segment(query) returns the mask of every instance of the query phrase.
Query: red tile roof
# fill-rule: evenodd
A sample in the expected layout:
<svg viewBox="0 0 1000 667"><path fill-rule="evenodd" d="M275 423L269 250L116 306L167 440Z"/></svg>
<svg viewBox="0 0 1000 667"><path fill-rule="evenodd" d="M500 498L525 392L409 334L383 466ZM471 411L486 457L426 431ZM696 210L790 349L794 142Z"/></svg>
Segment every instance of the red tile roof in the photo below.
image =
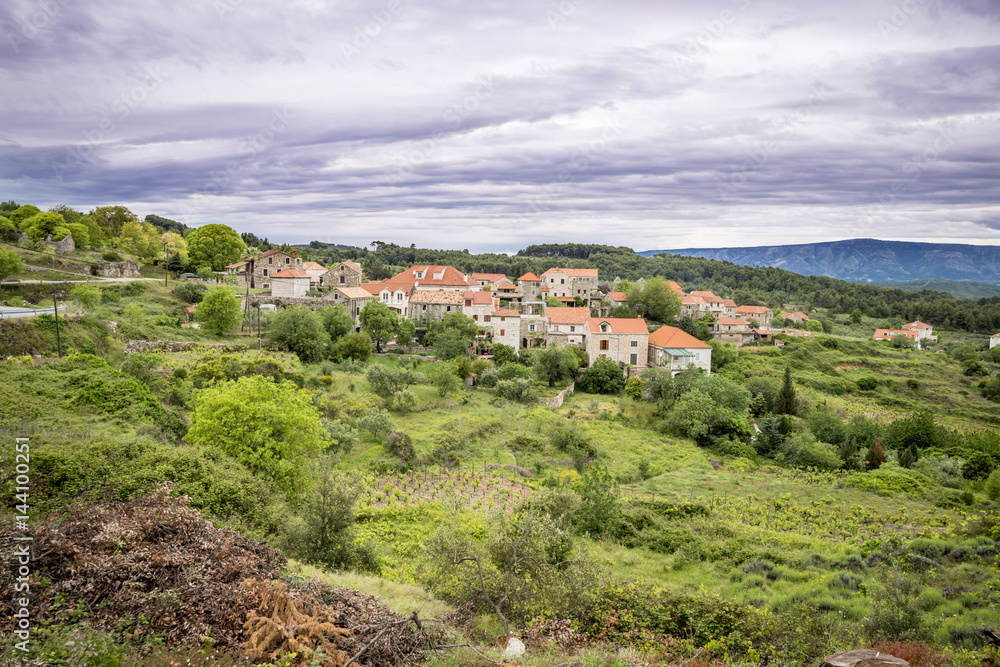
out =
<svg viewBox="0 0 1000 667"><path fill-rule="evenodd" d="M244 260L244 261L237 262L226 266L224 268L228 269L243 266L248 264L248 261Z"/></svg>
<svg viewBox="0 0 1000 667"><path fill-rule="evenodd" d="M671 280L667 282L668 287L673 291L679 296L684 294L683 290L677 282Z"/></svg>
<svg viewBox="0 0 1000 667"><path fill-rule="evenodd" d="M903 325L903 328L932 328L931 325L922 322L918 320L913 322Z"/></svg>
<svg viewBox="0 0 1000 667"><path fill-rule="evenodd" d="M520 317L520 313L518 311L511 309L498 309L493 312L493 316L514 317Z"/></svg>
<svg viewBox="0 0 1000 667"><path fill-rule="evenodd" d="M723 299L722 302L726 307L736 308L737 307L735 301L734 301L730 299Z"/></svg>
<svg viewBox="0 0 1000 667"><path fill-rule="evenodd" d="M309 278L310 276L305 271L295 268L289 268L276 273L272 274L271 278Z"/></svg>
<svg viewBox="0 0 1000 667"><path fill-rule="evenodd" d="M767 313L770 309L766 307L762 306L740 306L736 309L738 314L758 314L763 315Z"/></svg>
<svg viewBox="0 0 1000 667"><path fill-rule="evenodd" d="M490 282L495 282L505 278L505 274L499 273L471 273L472 277L478 281L479 280Z"/></svg>
<svg viewBox="0 0 1000 667"><path fill-rule="evenodd" d="M385 285L390 286L394 290L401 287L407 289L417 284L421 286L462 287L479 287L479 283L471 277L467 276L451 266L416 265L384 281ZM417 275L422 273L423 277L418 279ZM440 273L439 279L434 277Z"/></svg>
<svg viewBox="0 0 1000 667"><path fill-rule="evenodd" d="M613 291L608 293L608 297L612 300L618 302L624 302L626 299L626 293L622 292L617 292Z"/></svg>
<svg viewBox="0 0 1000 667"><path fill-rule="evenodd" d="M912 339L916 339L917 332L910 330L876 329L873 337L876 339L888 339L898 335L902 335Z"/></svg>
<svg viewBox="0 0 1000 667"><path fill-rule="evenodd" d="M492 293L479 290L474 291L468 290L463 293L463 299L471 300L474 305L491 305L493 301Z"/></svg>
<svg viewBox="0 0 1000 667"><path fill-rule="evenodd" d="M336 290L343 294L350 299L366 298L370 298L374 295L367 290L361 287L335 286L332 291Z"/></svg>
<svg viewBox="0 0 1000 667"><path fill-rule="evenodd" d="M618 334L648 334L648 328L643 318L589 318L586 325L591 333L600 333L600 328L602 323L607 323L611 329L611 333Z"/></svg>
<svg viewBox="0 0 1000 667"><path fill-rule="evenodd" d="M663 348L696 348L700 349L711 348L710 344L700 340L689 334L675 327L667 326L662 326L649 335L649 345L654 345Z"/></svg>
<svg viewBox="0 0 1000 667"><path fill-rule="evenodd" d="M368 292L373 295L379 294L383 288L383 284L387 281L382 280L380 281L374 281L364 282L359 285L360 287Z"/></svg>
<svg viewBox="0 0 1000 667"><path fill-rule="evenodd" d="M327 271L326 267L316 262L311 261L302 263L302 270L318 270Z"/></svg>
<svg viewBox="0 0 1000 667"><path fill-rule="evenodd" d="M721 317L716 320L716 324L727 325L749 325L749 322L743 319L738 318L726 317Z"/></svg>
<svg viewBox="0 0 1000 667"><path fill-rule="evenodd" d="M722 300L711 291L700 290L702 291L691 291L690 295L700 297L713 302L721 301Z"/></svg>
<svg viewBox="0 0 1000 667"><path fill-rule="evenodd" d="M539 282L541 279L532 272L529 272L518 278L518 282L523 281Z"/></svg>
<svg viewBox="0 0 1000 667"><path fill-rule="evenodd" d="M263 253L260 257L266 257L271 256L275 254L283 254L292 257L297 257L295 250L290 253L285 253L279 249L272 249Z"/></svg>
<svg viewBox="0 0 1000 667"><path fill-rule="evenodd" d="M585 324L590 317L590 312L588 308L572 308L556 307L547 309L547 319L550 324L570 324L581 325Z"/></svg>

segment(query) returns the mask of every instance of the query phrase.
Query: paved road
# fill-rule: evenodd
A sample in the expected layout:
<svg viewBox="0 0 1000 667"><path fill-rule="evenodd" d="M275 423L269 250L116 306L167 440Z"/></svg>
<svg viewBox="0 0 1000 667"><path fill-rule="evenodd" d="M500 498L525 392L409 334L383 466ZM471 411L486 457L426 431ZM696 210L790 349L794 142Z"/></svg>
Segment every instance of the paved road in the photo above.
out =
<svg viewBox="0 0 1000 667"><path fill-rule="evenodd" d="M7 319L19 319L36 316L40 314L47 313L51 314L54 308L38 308L18 307L0 306L0 320ZM59 309L60 314L65 314L69 311L67 305L61 305Z"/></svg>
<svg viewBox="0 0 1000 667"><path fill-rule="evenodd" d="M45 280L47 281L35 280L8 281L0 282L0 286L14 286L22 284L51 284L74 283L111 282L121 282L144 281L162 282L164 279L156 278L109 278L101 277L96 280Z"/></svg>

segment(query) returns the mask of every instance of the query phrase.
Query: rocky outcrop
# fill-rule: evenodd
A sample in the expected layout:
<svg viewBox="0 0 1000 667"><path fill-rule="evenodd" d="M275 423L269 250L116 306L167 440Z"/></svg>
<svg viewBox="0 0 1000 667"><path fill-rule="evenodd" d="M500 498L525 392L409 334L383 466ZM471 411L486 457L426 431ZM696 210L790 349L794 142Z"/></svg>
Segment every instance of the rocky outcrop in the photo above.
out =
<svg viewBox="0 0 1000 667"><path fill-rule="evenodd" d="M90 274L96 276L119 278L136 278L141 277L139 270L139 262L132 260L126 260L118 262L114 262L100 261L90 265Z"/></svg>
<svg viewBox="0 0 1000 667"><path fill-rule="evenodd" d="M820 667L909 667L909 662L886 653L881 653L877 651L868 649L857 649L837 653L827 657L821 662Z"/></svg>
<svg viewBox="0 0 1000 667"><path fill-rule="evenodd" d="M75 250L75 243L71 235L68 235L58 242L54 241L50 233L42 243L52 249L55 253L59 254L71 252ZM22 247L30 240L30 236L26 231L19 236L17 244Z"/></svg>

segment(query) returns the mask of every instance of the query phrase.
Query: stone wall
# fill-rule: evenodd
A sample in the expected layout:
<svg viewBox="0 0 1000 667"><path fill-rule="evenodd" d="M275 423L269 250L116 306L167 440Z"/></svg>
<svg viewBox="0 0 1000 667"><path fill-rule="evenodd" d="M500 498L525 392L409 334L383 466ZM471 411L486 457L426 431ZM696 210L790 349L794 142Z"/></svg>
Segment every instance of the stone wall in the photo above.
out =
<svg viewBox="0 0 1000 667"><path fill-rule="evenodd" d="M335 304L329 300L313 297L278 297L266 295L258 295L250 294L250 305L263 304L277 304L283 306L295 305L306 306L312 309L316 309Z"/></svg>
<svg viewBox="0 0 1000 667"><path fill-rule="evenodd" d="M561 391L555 397L549 398L539 398L538 401L541 404L551 408L556 409L562 406L567 395L573 393L575 386L575 381Z"/></svg>
<svg viewBox="0 0 1000 667"><path fill-rule="evenodd" d="M54 252L58 254L71 252L75 250L75 243L71 235L68 235L58 242L52 241L52 235L49 234L43 244L51 248ZM18 244L21 248L27 243L30 238L29 233L23 232L18 239Z"/></svg>
<svg viewBox="0 0 1000 667"><path fill-rule="evenodd" d="M139 270L139 265L138 261L127 260L119 262L113 262L101 261L90 265L90 274L96 276L122 278L136 278L141 277Z"/></svg>

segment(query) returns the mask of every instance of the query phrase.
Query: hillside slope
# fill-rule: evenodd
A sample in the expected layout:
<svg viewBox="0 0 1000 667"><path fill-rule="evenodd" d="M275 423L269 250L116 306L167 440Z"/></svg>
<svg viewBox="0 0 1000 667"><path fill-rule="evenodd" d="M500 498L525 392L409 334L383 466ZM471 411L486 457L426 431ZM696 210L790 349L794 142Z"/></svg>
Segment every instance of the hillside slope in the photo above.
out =
<svg viewBox="0 0 1000 667"><path fill-rule="evenodd" d="M651 256L661 252L729 261L737 264L777 267L805 275L823 275L851 281L906 281L930 278L959 281L971 280L1000 284L1000 246L985 246L885 241L873 239L852 239L825 243L734 248L694 248L671 250L653 250L638 252L644 256Z"/></svg>

